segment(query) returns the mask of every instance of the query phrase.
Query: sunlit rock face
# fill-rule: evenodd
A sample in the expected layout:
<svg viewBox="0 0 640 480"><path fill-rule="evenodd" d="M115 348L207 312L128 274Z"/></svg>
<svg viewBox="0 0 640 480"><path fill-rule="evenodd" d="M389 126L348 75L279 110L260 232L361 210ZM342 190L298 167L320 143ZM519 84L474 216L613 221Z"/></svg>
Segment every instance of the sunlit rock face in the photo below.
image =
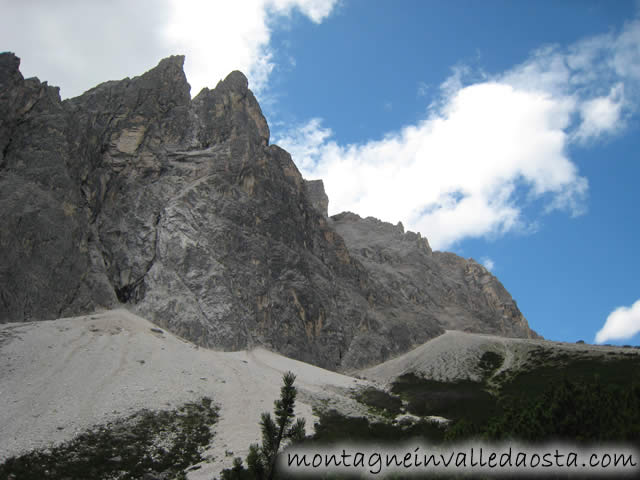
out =
<svg viewBox="0 0 640 480"><path fill-rule="evenodd" d="M269 143L269 127L243 73L233 72L213 89L205 89L192 99L182 67L184 56L169 57L140 77L103 83L78 97L61 102L57 89L35 79L23 79L16 55L0 54L0 322L53 319L125 304L160 325L203 346L233 351L261 344L286 355L332 369L347 369L372 364L407 350L451 327L514 336L532 336L526 322L502 285L481 266L450 254L431 252L426 240L407 232L385 233L387 224L346 214L332 219L326 216L328 201L321 182L305 182L287 151ZM389 257L379 245L388 240L390 250L401 249Z"/></svg>

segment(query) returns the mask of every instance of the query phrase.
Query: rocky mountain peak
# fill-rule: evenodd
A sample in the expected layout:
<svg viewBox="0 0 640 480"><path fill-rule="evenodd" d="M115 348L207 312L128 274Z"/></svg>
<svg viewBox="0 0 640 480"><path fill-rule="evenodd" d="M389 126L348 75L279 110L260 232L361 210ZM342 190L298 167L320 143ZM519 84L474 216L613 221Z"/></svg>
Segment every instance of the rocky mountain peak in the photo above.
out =
<svg viewBox="0 0 640 480"><path fill-rule="evenodd" d="M0 85L4 93L6 89L15 84L23 77L19 72L20 60L13 52L4 52L0 54Z"/></svg>
<svg viewBox="0 0 640 480"><path fill-rule="evenodd" d="M224 88L230 91L235 91L242 95L245 95L249 89L248 88L248 80L246 76L240 71L236 70L231 72L221 83Z"/></svg>
<svg viewBox="0 0 640 480"><path fill-rule="evenodd" d="M257 143L263 146L268 146L270 133L269 128L258 103L253 94L248 88L248 81L245 75L238 71L234 71L218 84L214 90L205 88L193 99L193 103L200 127L199 141L205 147L228 140L233 137L246 137L250 143Z"/></svg>
<svg viewBox="0 0 640 480"><path fill-rule="evenodd" d="M24 80L18 69L20 60L11 53L0 57L0 224L0 322L41 320L86 313L123 304L161 326L203 346L231 350L263 345L286 355L332 369L346 369L375 363L400 353L452 327L515 336L532 336L522 314L498 281L466 269L466 261L431 251L426 239L401 227L350 214L327 218L328 201L321 181L305 182L287 151L269 143L269 127L243 73L233 72L213 89L205 88L192 100L181 56L168 57L142 76L103 83L75 98L61 101L56 89L34 79Z"/></svg>
<svg viewBox="0 0 640 480"><path fill-rule="evenodd" d="M156 70L175 69L180 70L178 71L183 71L184 64L185 60L185 55L171 55L171 56L161 59L157 66L150 71L152 72Z"/></svg>
<svg viewBox="0 0 640 480"><path fill-rule="evenodd" d="M343 212L332 217L336 228L343 230L342 235L352 243L352 248L356 251L367 252L373 247L386 251L388 255L400 258L414 251L420 252L425 255L430 256L432 252L427 239L423 237L419 232L405 231L403 223L399 221L396 225L371 217L363 218L352 212ZM391 260L390 256L386 256L384 261Z"/></svg>

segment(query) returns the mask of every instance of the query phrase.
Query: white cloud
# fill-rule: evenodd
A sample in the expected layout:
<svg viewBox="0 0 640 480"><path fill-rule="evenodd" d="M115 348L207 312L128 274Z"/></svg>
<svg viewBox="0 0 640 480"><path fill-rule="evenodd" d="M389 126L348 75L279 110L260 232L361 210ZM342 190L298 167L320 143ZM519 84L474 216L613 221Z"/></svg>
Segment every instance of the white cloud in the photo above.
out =
<svg viewBox="0 0 640 480"><path fill-rule="evenodd" d="M337 0L247 0L240 2L231 0L223 3L206 0L169 0L170 10L169 21L164 32L172 50L183 52L187 55L185 70L192 86L193 96L204 86L213 86L232 70L240 70L246 73L249 78L252 89L258 92L264 88L275 65L273 60L274 54L269 44L273 22L280 17L289 16L295 7L314 22L319 23L330 14Z"/></svg>
<svg viewBox="0 0 640 480"><path fill-rule="evenodd" d="M327 148L326 143L327 139L331 137L332 133L330 129L322 127L320 118L313 118L306 124L298 128L292 129L279 137L279 144L288 146L287 150L291 155L299 169L306 171L314 168L316 160Z"/></svg>
<svg viewBox="0 0 640 480"><path fill-rule="evenodd" d="M495 265L495 262L490 258L486 257L482 260L482 264L487 270L491 271L494 269Z"/></svg>
<svg viewBox="0 0 640 480"><path fill-rule="evenodd" d="M640 299L630 307L618 307L608 316L603 327L596 333L595 340L596 343L603 343L612 340L620 340L629 339L640 332Z"/></svg>
<svg viewBox="0 0 640 480"><path fill-rule="evenodd" d="M331 213L348 210L394 222L400 220L406 225L427 235L434 248L445 248L465 237L500 233L523 227L520 208L512 198L518 184L525 185L533 196L551 195L561 209L580 203L586 182L565 154L566 136L563 130L569 123L570 104L555 101L547 95L516 90L509 85L487 82L461 88L441 110L415 125L411 125L380 140L356 145L340 146L328 140L330 132L316 118L293 133L276 141L293 152L293 159L299 161L296 152L306 152L300 167L306 177L323 178L329 196Z"/></svg>
<svg viewBox="0 0 640 480"><path fill-rule="evenodd" d="M640 20L636 20L628 25L619 37L615 38L615 42L609 47L613 54L611 61L615 68L617 74L623 77L640 79Z"/></svg>
<svg viewBox="0 0 640 480"><path fill-rule="evenodd" d="M270 45L271 33L279 21L289 16L295 8L316 24L322 21L332 12L337 0L216 0L115 0L108 2L73 0L62 2L39 0L20 2L1 0L0 45L21 57L24 76L37 76L61 87L62 97L75 96L103 81L140 74L157 64L161 58L174 54L186 54L185 70L195 96L204 86L213 87L232 70L240 69L248 75L252 88L258 91L264 87L274 67L274 53Z"/></svg>
<svg viewBox="0 0 640 480"><path fill-rule="evenodd" d="M577 140L593 138L597 138L606 133L612 133L623 128L623 124L621 118L623 99L623 84L620 83L611 88L609 95L595 98L584 102L580 108L581 123L576 133Z"/></svg>
<svg viewBox="0 0 640 480"><path fill-rule="evenodd" d="M314 22L319 24L327 17L330 15L337 1L338 0L265 0L264 2L268 8L271 8L280 14L284 13L289 16L293 9L297 8Z"/></svg>
<svg viewBox="0 0 640 480"><path fill-rule="evenodd" d="M511 231L533 231L537 219L524 217L524 208L542 204L540 214L562 209L574 217L585 212L588 183L569 156L570 144L584 145L607 134L615 134L623 128L625 116L634 110L638 97L640 60L634 40L640 36L640 22L631 22L618 34L601 35L578 42L563 50L557 47L546 47L534 52L528 60L506 72L492 76L458 65L440 87L440 92L421 121L385 135L382 139L341 146L331 139L331 131L317 118L276 137L275 141L293 153L294 161L299 162L296 152L304 152L301 170L308 178L323 178L329 199L330 214L346 210L392 222L402 221L408 228L425 234L435 249L447 249L464 238L500 235Z"/></svg>

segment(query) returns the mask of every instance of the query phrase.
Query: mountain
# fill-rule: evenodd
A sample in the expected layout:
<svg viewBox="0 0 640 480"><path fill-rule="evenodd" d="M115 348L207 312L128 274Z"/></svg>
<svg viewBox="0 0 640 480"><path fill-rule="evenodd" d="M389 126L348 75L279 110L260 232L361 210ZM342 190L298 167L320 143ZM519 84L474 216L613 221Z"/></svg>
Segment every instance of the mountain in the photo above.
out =
<svg viewBox="0 0 640 480"><path fill-rule="evenodd" d="M16 55L3 52L0 61L0 322L21 322L84 314L123 305L157 324L201 346L225 350L238 350L261 345L290 357L337 371L363 367L384 361L453 328L518 337L537 337L502 284L479 264L448 253L432 252L425 238L396 226L348 213L327 217L328 200L321 182L304 180L287 151L269 143L269 127L243 73L233 72L213 89L204 89L192 99L181 56L168 57L142 76L103 83L78 97L62 101L57 88L35 78L23 79Z"/></svg>
<svg viewBox="0 0 640 480"><path fill-rule="evenodd" d="M405 232L402 223L393 225L371 217L364 219L353 213L347 212L332 217L332 225L343 238L352 256L363 264L372 277L389 291L398 292L404 300L405 305L416 305L426 316L446 329L482 333L492 333L507 337L540 338L529 327L527 322L510 295L497 278L484 267L471 259L467 260L448 252L432 251L427 240L418 233Z"/></svg>

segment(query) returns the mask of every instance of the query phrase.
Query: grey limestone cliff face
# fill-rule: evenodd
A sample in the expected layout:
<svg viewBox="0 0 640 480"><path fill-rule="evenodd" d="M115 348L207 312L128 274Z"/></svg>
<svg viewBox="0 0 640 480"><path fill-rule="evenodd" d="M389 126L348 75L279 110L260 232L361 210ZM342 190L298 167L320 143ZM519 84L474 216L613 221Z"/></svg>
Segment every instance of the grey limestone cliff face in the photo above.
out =
<svg viewBox="0 0 640 480"><path fill-rule="evenodd" d="M324 189L324 185L322 180L305 180L306 188L308 197L313 206L326 217L328 217L328 208L329 200L326 194Z"/></svg>
<svg viewBox="0 0 640 480"><path fill-rule="evenodd" d="M0 58L0 320L5 322L59 317L114 302L115 296L103 269L99 264L101 255L92 231L89 210L84 207L84 199L74 177L73 156L68 127L68 115L59 97L58 89L32 78L24 80L18 70L19 61L14 55L2 54Z"/></svg>
<svg viewBox="0 0 640 480"><path fill-rule="evenodd" d="M350 233L358 228L327 217L327 199L321 182L305 182L288 153L269 142L269 127L243 73L233 72L213 89L203 89L193 100L182 68L184 57L169 57L140 77L103 83L78 97L61 102L57 88L19 74L19 58L5 52L0 58L0 322L52 319L125 304L156 323L203 346L231 350L261 344L292 357L332 369L345 369L374 364L437 335L463 317L470 320L459 325L480 332L502 323L499 332L527 337L526 321L515 313L508 317L504 289L486 287L485 273L452 260L423 275L435 282L440 271L452 279L438 290L419 284L414 295L399 286L379 271L396 269L394 262L372 262ZM425 308L436 296L442 309Z"/></svg>
<svg viewBox="0 0 640 480"><path fill-rule="evenodd" d="M508 337L540 338L529 326L514 300L497 278L481 265L470 259L465 259L449 252L432 251L427 240L417 233L404 230L403 224L394 225L369 217L364 219L353 213L347 212L331 217L332 225L345 241L352 256L361 262L373 278L386 287L399 293L407 303L419 305L426 315L444 329L495 334Z"/></svg>

